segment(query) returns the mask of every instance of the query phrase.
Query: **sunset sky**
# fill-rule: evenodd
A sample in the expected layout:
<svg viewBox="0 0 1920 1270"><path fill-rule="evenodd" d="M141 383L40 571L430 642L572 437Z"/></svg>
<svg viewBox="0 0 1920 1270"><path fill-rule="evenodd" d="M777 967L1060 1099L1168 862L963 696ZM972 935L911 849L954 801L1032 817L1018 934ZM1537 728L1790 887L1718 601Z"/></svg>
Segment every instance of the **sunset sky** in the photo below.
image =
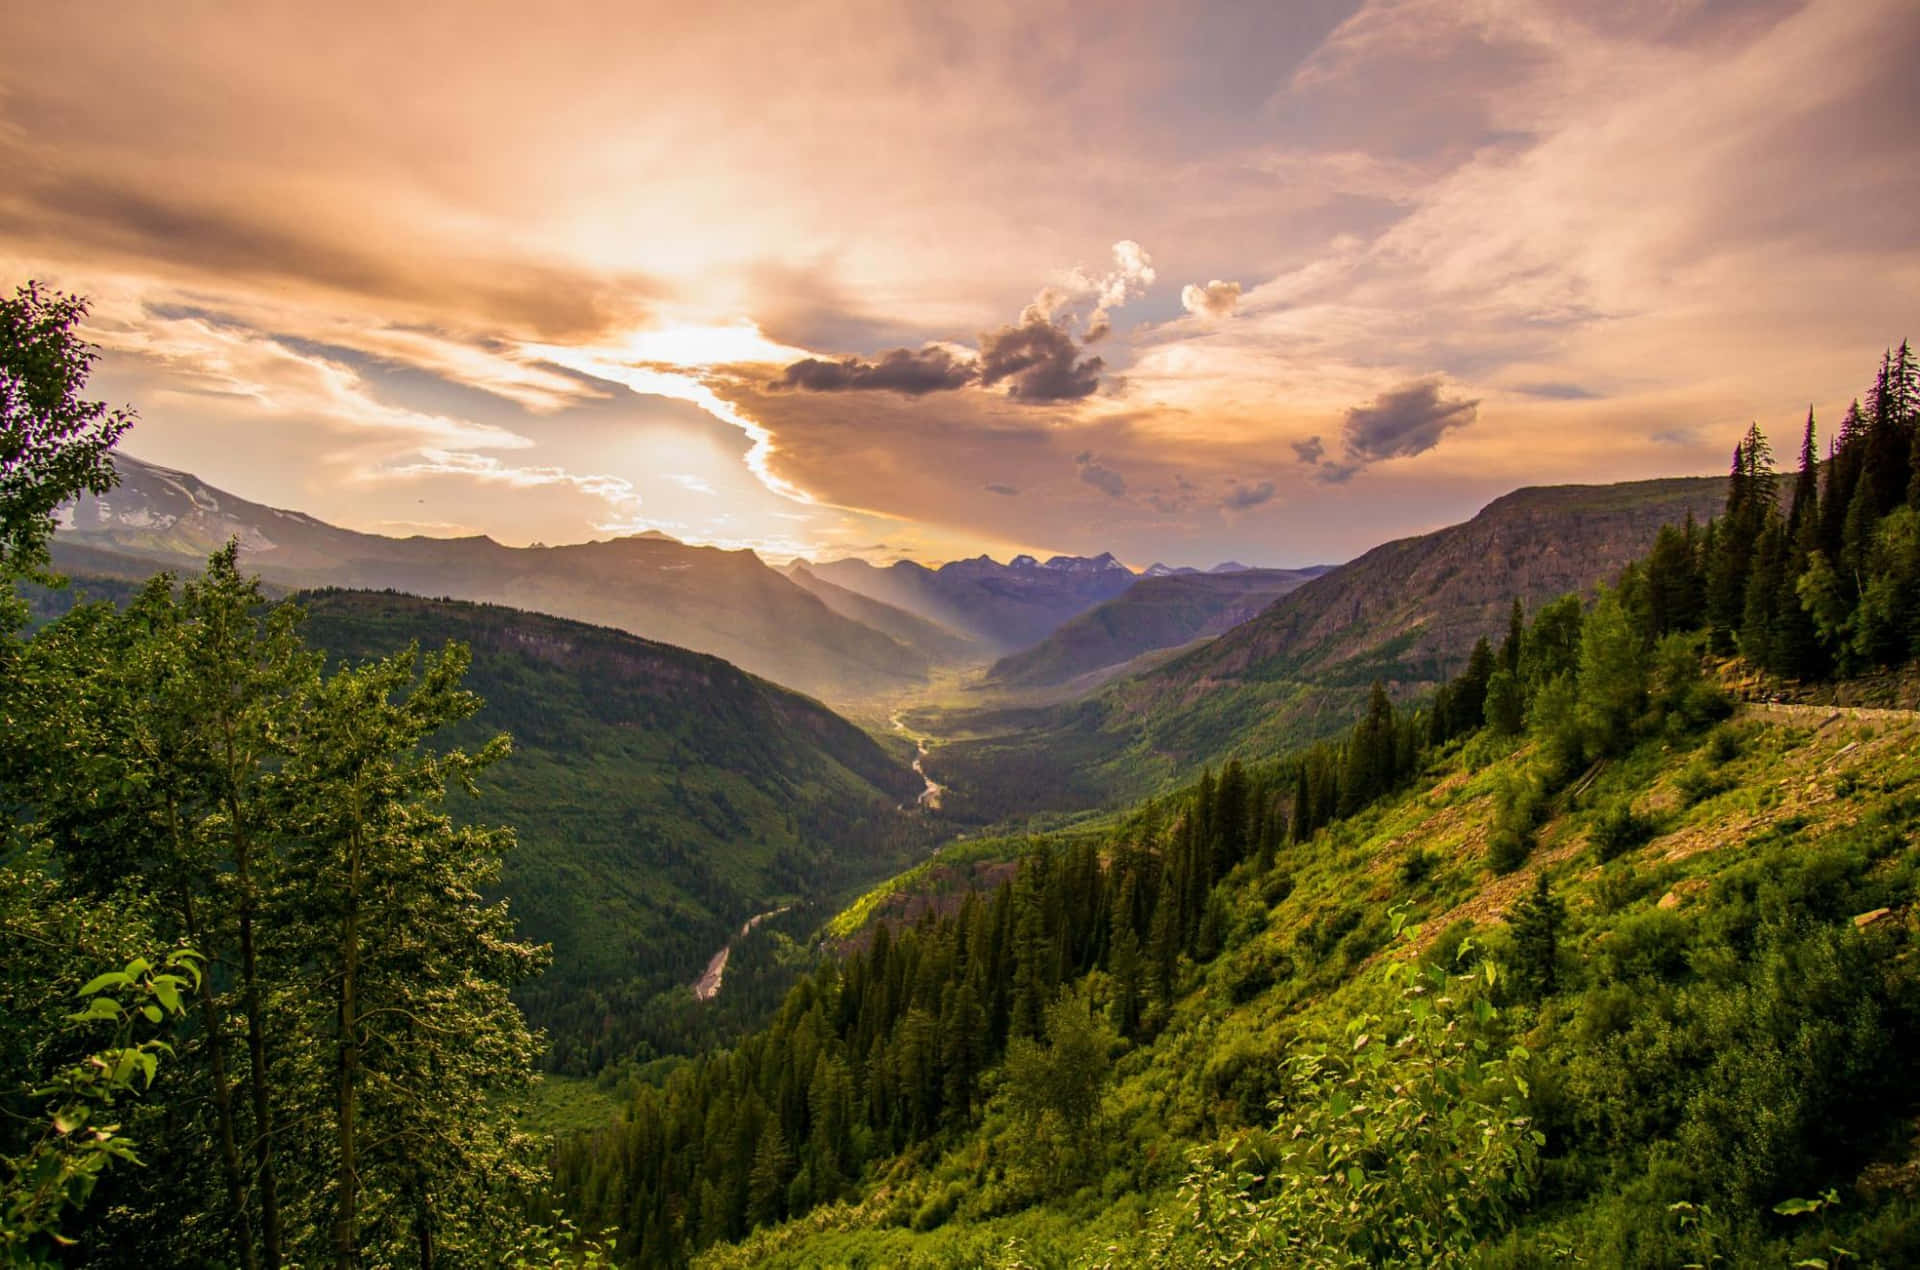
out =
<svg viewBox="0 0 1920 1270"><path fill-rule="evenodd" d="M125 449L246 496L362 530L568 542L656 528L686 540L829 558L1113 551L1127 562L1312 564L1458 519L1513 485L1717 472L1750 419L1790 454L1809 403L1829 429L1888 344L1920 332L1920 12L1912 0L1366 0L1191 5L1059 4L126 4L8 4L0 22L0 281L36 278L92 296L97 393L141 412Z"/></svg>

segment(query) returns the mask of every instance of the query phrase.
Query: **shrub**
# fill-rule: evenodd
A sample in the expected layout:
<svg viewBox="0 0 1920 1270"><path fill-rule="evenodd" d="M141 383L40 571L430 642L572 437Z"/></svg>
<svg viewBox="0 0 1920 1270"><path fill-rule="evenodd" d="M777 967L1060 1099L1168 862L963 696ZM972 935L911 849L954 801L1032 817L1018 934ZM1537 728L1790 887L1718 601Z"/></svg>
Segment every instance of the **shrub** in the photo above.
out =
<svg viewBox="0 0 1920 1270"><path fill-rule="evenodd" d="M1159 1262L1193 1266L1403 1264L1456 1264L1470 1256L1478 1242L1508 1225L1532 1191L1542 1137L1527 1118L1521 1068L1531 1059L1526 1049L1499 1047L1495 1011L1470 977L1452 978L1443 969L1402 964L1395 968L1407 978L1402 1007L1395 1018L1356 1016L1342 1037L1322 1051L1305 1050L1285 1061L1288 1095L1273 1103L1277 1118L1269 1134L1243 1137L1229 1148L1197 1151L1170 1221L1163 1218L1155 1235Z"/></svg>
<svg viewBox="0 0 1920 1270"><path fill-rule="evenodd" d="M1654 825L1647 819L1636 814L1629 800L1622 799L1605 808L1595 820L1590 833L1590 838L1601 860L1610 861L1648 841L1654 834Z"/></svg>
<svg viewBox="0 0 1920 1270"><path fill-rule="evenodd" d="M1415 847L1402 855L1398 868L1398 877L1404 886L1415 886L1429 877L1441 859L1438 853L1419 847Z"/></svg>
<svg viewBox="0 0 1920 1270"><path fill-rule="evenodd" d="M1725 774L1700 762L1695 761L1682 770L1675 780L1675 787L1685 805L1691 806L1725 791L1732 786Z"/></svg>
<svg viewBox="0 0 1920 1270"><path fill-rule="evenodd" d="M1723 725L1715 728L1708 738L1707 753L1710 760L1717 765L1726 763L1738 757L1743 749L1743 738L1738 730L1730 726Z"/></svg>

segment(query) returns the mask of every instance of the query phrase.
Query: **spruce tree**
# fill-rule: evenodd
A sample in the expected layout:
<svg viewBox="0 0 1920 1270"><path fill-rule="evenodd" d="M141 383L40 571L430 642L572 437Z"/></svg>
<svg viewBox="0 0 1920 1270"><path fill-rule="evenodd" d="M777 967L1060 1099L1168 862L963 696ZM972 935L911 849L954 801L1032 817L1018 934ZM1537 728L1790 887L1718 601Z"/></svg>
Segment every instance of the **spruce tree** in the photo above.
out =
<svg viewBox="0 0 1920 1270"><path fill-rule="evenodd" d="M1553 993L1557 985L1558 942L1566 917L1565 902L1552 893L1545 870L1537 874L1534 890L1516 902L1509 920L1513 949L1512 973L1517 989L1527 1000L1538 1000Z"/></svg>
<svg viewBox="0 0 1920 1270"><path fill-rule="evenodd" d="M1779 640L1782 605L1792 594L1787 585L1788 547L1784 526L1776 514L1767 519L1754 551L1739 637L1740 652L1747 661L1764 670L1786 673Z"/></svg>
<svg viewBox="0 0 1920 1270"><path fill-rule="evenodd" d="M1800 464L1793 492L1787 526L1789 539L1798 539L1804 523L1817 522L1819 515L1819 477L1814 414L1811 406L1808 412L1800 455Z"/></svg>

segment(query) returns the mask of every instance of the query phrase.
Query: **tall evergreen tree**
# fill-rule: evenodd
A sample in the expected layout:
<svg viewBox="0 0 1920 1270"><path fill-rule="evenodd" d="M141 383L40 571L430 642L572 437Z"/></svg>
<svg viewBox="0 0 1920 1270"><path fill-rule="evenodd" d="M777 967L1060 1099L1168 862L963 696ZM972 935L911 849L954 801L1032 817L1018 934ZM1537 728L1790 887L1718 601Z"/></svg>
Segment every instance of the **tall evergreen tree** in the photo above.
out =
<svg viewBox="0 0 1920 1270"><path fill-rule="evenodd" d="M1559 941L1566 914L1564 901L1552 893L1546 872L1537 873L1533 891L1517 902L1509 919L1514 951L1512 970L1517 987L1527 999L1537 1000L1556 991Z"/></svg>
<svg viewBox="0 0 1920 1270"><path fill-rule="evenodd" d="M1797 539L1804 524L1819 521L1819 481L1814 412L1809 407L1800 455L1800 461L1793 492L1787 527L1789 539Z"/></svg>

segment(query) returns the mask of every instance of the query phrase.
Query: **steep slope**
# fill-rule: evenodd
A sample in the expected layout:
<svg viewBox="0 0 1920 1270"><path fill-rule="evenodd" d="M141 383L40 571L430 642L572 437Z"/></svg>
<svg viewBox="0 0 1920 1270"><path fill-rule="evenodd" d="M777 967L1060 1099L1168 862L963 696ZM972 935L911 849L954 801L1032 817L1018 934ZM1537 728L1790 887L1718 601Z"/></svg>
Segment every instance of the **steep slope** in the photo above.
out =
<svg viewBox="0 0 1920 1270"><path fill-rule="evenodd" d="M504 729L514 737L515 754L486 775L481 802L465 811L518 830L504 885L526 933L554 945L554 966L526 995L530 1015L552 1032L560 1061L578 1069L647 1037L643 1006L659 992L679 996L738 923L780 900L827 895L899 868L930 830L923 818L907 812L922 782L857 728L816 703L711 657L610 630L506 608L393 594L329 590L301 595L310 643L343 660L385 655L415 640L427 648L458 639L474 650L468 684L487 704L455 739L471 743Z"/></svg>
<svg viewBox="0 0 1920 1270"><path fill-rule="evenodd" d="M832 700L853 701L925 680L931 657L836 611L761 562L753 553L689 546L656 534L572 546L509 548L487 539L390 538L340 529L299 513L266 508L209 486L194 477L121 456L115 458L122 484L104 498L84 497L62 512L61 542L147 558L166 567L193 568L231 537L240 540L243 566L281 585L380 588L502 604L620 628L648 638L719 655L752 672Z"/></svg>
<svg viewBox="0 0 1920 1270"><path fill-rule="evenodd" d="M1043 562L1024 554L1003 565L984 555L930 569L913 561L902 561L883 569L856 558L811 565L813 574L839 586L908 611L976 639L994 653L1009 652L1035 644L1070 619L1131 587L1137 576L1107 553L1093 558L1055 556Z"/></svg>
<svg viewBox="0 0 1920 1270"><path fill-rule="evenodd" d="M853 1104L877 1126L863 1171L807 1198L810 1206L696 1258L701 1267L850 1265L1305 1264L1791 1264L1844 1245L1859 1264L1913 1264L1916 1238L1915 1048L1920 1022L1913 881L1920 873L1920 715L1761 706L1710 732L1660 729L1551 800L1517 870L1488 869L1488 827L1540 757L1530 744L1487 737L1434 755L1412 785L1305 840L1235 862L1205 896L1208 930L1155 988L1134 942L1086 953L1061 987L1037 1045L1010 1038L986 1093L928 1130L902 1132L898 1102ZM1025 857L1012 884L965 843L858 904L838 925L854 955L837 982L865 984L931 961L947 975L901 972L902 993L867 992L839 1016L840 1034L798 1026L807 997L747 1052L779 1074L791 1063L882 1063L926 1048L923 1014L955 985L997 987L945 951L958 930L1019 964L980 916L1021 903L1049 953L1124 913L1137 879L1186 850L1200 806L1190 791L1160 811L1110 826L1099 844L1058 836L1007 844ZM644 1091L625 1122L566 1154L573 1212L590 1225L618 1220L659 1182L684 1191L657 1115L686 1113ZM784 1143L802 1165L836 1149L794 1112ZM1832 1187L1849 1198L1781 1222L1776 1205ZM1410 1255L1436 1218L1447 1222L1448 1256ZM916 1069L904 1061L884 1069L904 1102ZM1117 1008L1122 982L1145 998L1139 1012ZM987 894L971 912L956 892L970 883Z"/></svg>
<svg viewBox="0 0 1920 1270"><path fill-rule="evenodd" d="M1516 595L1529 610L1564 593L1591 588L1646 552L1661 525L1715 515L1725 503L1724 478L1680 478L1599 486L1532 487L1502 496L1465 523L1386 544L1299 587L1245 624L1136 678L1114 681L1083 701L1051 709L955 717L944 734L939 720L919 719L919 726L940 736L964 725L968 738L937 747L928 763L930 774L950 789L948 809L978 821L1138 796L1231 756L1275 752L1347 726L1376 678L1398 699L1425 693L1460 666L1477 638L1501 636Z"/></svg>
<svg viewBox="0 0 1920 1270"><path fill-rule="evenodd" d="M1218 635L1255 617L1270 603L1325 572L1326 568L1301 570L1244 570L1228 572L1166 574L1142 579L1120 595L1076 617L1031 648L999 660L985 678L990 686L1028 688L1061 685L1096 671L1118 667L1147 652L1176 647L1198 638Z"/></svg>
<svg viewBox="0 0 1920 1270"><path fill-rule="evenodd" d="M1703 522L1724 506L1726 482L1715 477L1667 479L1600 486L1529 487L1502 496L1464 524L1381 545L1330 573L1232 634L1159 674L1165 689L1179 693L1189 684L1323 669L1360 660L1388 658L1410 667L1459 661L1480 636L1502 629L1515 596L1529 608L1570 591L1585 589L1645 554L1661 524L1679 523L1690 513Z"/></svg>
<svg viewBox="0 0 1920 1270"><path fill-rule="evenodd" d="M979 660L984 652L977 641L906 610L827 581L813 572L804 561L796 561L784 571L789 579L818 598L832 611L887 635L935 664L958 664Z"/></svg>

